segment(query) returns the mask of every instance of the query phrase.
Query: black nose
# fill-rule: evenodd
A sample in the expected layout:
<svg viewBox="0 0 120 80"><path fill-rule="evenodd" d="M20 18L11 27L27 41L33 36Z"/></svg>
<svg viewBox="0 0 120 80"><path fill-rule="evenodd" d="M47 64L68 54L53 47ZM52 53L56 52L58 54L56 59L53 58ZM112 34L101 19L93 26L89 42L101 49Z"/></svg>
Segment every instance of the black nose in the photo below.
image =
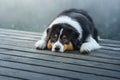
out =
<svg viewBox="0 0 120 80"><path fill-rule="evenodd" d="M59 45L58 47L57 45L55 48L55 51L59 51L60 49Z"/></svg>

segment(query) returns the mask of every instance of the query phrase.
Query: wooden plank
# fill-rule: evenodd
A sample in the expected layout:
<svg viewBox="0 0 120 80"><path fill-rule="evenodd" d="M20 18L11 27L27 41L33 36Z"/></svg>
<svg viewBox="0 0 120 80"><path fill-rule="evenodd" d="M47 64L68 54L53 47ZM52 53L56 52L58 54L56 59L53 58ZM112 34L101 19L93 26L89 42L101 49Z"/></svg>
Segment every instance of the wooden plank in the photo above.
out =
<svg viewBox="0 0 120 80"><path fill-rule="evenodd" d="M51 79L56 80L70 80L70 79L59 77L45 74L41 73L34 72L22 70L23 69L18 69L7 67L0 67L0 75L6 75L15 77L19 77L24 80L40 80L38 79L47 80Z"/></svg>
<svg viewBox="0 0 120 80"><path fill-rule="evenodd" d="M8 61L20 63L24 64L24 68L25 68L25 64L28 64L32 66L33 69L33 70L38 68L34 68L34 67L35 66L37 66L42 69L44 70L44 68L47 68L45 70L48 69L46 70L50 70L52 67L52 71L54 68L54 72L52 74L57 73L56 71L58 70L63 70L67 72L68 70L70 74L71 70L73 72L79 73L94 74L99 76L104 75L105 76L116 77L117 76L118 77L120 72L116 71L114 71L102 69L95 68L83 66L78 66L70 64L60 63L47 61L39 60L35 62L37 63L31 62L36 60L34 59L30 59L26 58L22 57L24 58L14 56L4 55L0 55L2 58L0 58L1 60L1 67L3 64L3 66L7 65L5 66L9 66L9 64L9 63L6 63L4 62L7 61ZM11 59L6 59L6 57L8 57ZM12 68L13 65L11 65L10 65ZM14 66L16 67L16 65L14 65ZM12 64L14 63L11 63L10 64ZM46 71L42 71L45 72L46 72ZM34 65L33 67L32 65ZM27 67L26 69L28 69ZM30 70L32 70L31 68ZM40 70L36 70L38 71ZM57 71L59 72L61 71ZM49 73L48 71L47 73ZM44 63L45 62L47 63Z"/></svg>
<svg viewBox="0 0 120 80"><path fill-rule="evenodd" d="M1 44L16 45L16 46L22 46L22 45L17 45L17 43L20 43L23 44L24 47L28 47L28 46L25 46L25 44L30 45L29 47L33 48L34 47L34 45L37 40L34 41L27 41L28 40L14 39L14 38L7 38L7 37L3 37L0 39L0 42ZM16 44L9 43L9 42L12 42ZM27 43L32 43L32 45ZM103 48L102 50L107 50ZM116 49L118 49L117 47ZM5 42L5 41L7 41ZM117 46L117 45L116 46ZM115 48L115 47L114 47ZM112 51L112 50L111 50ZM117 51L117 50L116 51ZM118 52L119 52L119 51Z"/></svg>
<svg viewBox="0 0 120 80"><path fill-rule="evenodd" d="M114 47L120 48L120 45L119 44L109 43L99 43L103 46Z"/></svg>
<svg viewBox="0 0 120 80"><path fill-rule="evenodd" d="M20 69L21 70L33 72L40 73L48 74L57 76L66 77L73 79L85 79L86 80L88 76L89 77L93 77L88 79L92 80L96 78L102 78L100 79L104 78L108 79L106 78L110 79L110 77L104 77L106 76L102 77L100 74L100 76L96 74L96 76L95 76L91 74L87 74L80 72L80 73L76 71L77 72L72 71L62 70L53 68L49 68L44 66L37 66L33 65L23 64L13 62L9 62L3 61L1 62L5 64L2 64L3 67L7 67L6 66L11 68ZM112 77L111 79L113 79ZM10 65L11 64L13 65ZM68 73L70 74L67 74Z"/></svg>
<svg viewBox="0 0 120 80"><path fill-rule="evenodd" d="M8 36L1 34L0 37L6 37L16 39L26 40L33 41L37 41L39 39L27 37L14 36L13 35L9 36ZM102 49L113 50L115 50L120 51L120 47L111 46L111 47L108 45L104 45L103 44ZM118 46L120 45L115 45Z"/></svg>
<svg viewBox="0 0 120 80"><path fill-rule="evenodd" d="M78 55L77 56L72 54L72 53L70 57L70 54L69 54L69 57L68 54L65 55L65 54L59 54L56 52L53 53L54 52L44 51L44 50L35 50L36 49L22 48L22 47L10 46L10 45L0 45L0 47L1 49L16 50L16 51L21 51L22 52L34 53L35 54L36 53L36 55L38 55L39 56L39 54L38 53L40 53L41 55L40 57L42 57L42 54L44 56L44 55L47 56L47 55L51 55L51 56L57 56L61 58L61 57L65 57L65 58L73 58L73 59L78 59L79 60L80 59L80 60L86 60L86 61L103 62L103 63L109 63L109 64L118 64L119 66L120 63L119 60L113 60L113 59L111 60L112 59L98 58L99 57L85 56L85 55ZM23 54L23 55L26 55L26 54ZM22 54L22 53L21 53ZM75 58L74 58L75 57ZM77 60L76 60L77 61ZM79 62L79 61L78 62Z"/></svg>
<svg viewBox="0 0 120 80"><path fill-rule="evenodd" d="M120 48L110 47L106 46L102 46L102 49L108 50L119 51L120 51Z"/></svg>
<svg viewBox="0 0 120 80"><path fill-rule="evenodd" d="M90 55L96 57L94 56L104 58L115 59L120 60L120 56L119 58L120 55L118 50L112 50L108 49L110 50L106 49L98 49L100 50L93 51L93 52L88 55Z"/></svg>
<svg viewBox="0 0 120 80"><path fill-rule="evenodd" d="M38 59L38 62L43 62L45 61L45 64L46 62L47 64L46 60L47 62L48 60L50 64L51 62L54 63L58 63L67 64L70 65L68 64L78 66L83 66L95 68L105 69L110 70L116 71L120 71L119 66L118 65L108 64L103 63L93 62L89 61L79 60L80 63L79 64L77 63L68 62L64 62L60 60L56 60L58 61L42 58L38 58L27 56L18 55L12 54L7 54L7 52L5 53L6 52L1 52L1 57L3 53L3 55L6 55L13 56L22 57L26 59L26 58L31 60L28 61L30 61L36 59L37 59L36 62ZM15 51L15 53L19 53L17 52ZM21 54L20 52L19 54ZM32 56L34 56L33 54ZM2 57L1 59L3 59ZM24 61L26 61L25 59ZM1 49L1 51L2 51L2 50ZM9 59L8 58L8 60L9 60ZM18 60L19 60L19 59L18 58ZM41 61L39 61L39 60L40 60ZM53 64L53 66L54 66L54 65Z"/></svg>
<svg viewBox="0 0 120 80"><path fill-rule="evenodd" d="M6 37L6 36L10 38L15 38L15 39L32 40L32 41L34 40L37 41L37 39L35 37L32 36L32 38L30 38L30 36L26 37L23 34L18 34L21 35L21 37L20 36L19 37L15 35L13 36L13 35L11 35L9 33L6 35L5 34L1 34L0 36L2 37ZM120 51L120 48L119 45L115 45L113 44L113 47L112 44L108 44L108 45L101 44L103 45L103 48L102 49L107 49L107 50L117 50ZM115 48L115 46L118 48ZM109 47L110 45L111 47ZM106 46L108 46L106 47ZM9 35L9 36L8 35ZM27 35L26 36L27 36ZM24 36L24 37L23 36ZM118 41L117 42L118 42Z"/></svg>
<svg viewBox="0 0 120 80"><path fill-rule="evenodd" d="M30 55L32 55L32 54L28 54L28 56L27 56L27 54L26 55L22 54L22 52L12 51L13 54L12 55L19 55L20 56L19 54L23 55L28 57L30 57ZM82 63L83 60L83 64L87 62L88 63L89 62L92 65L91 61L88 61L88 62L87 61L85 62L86 61L81 59L80 63ZM0 50L4 52L5 51L5 52L10 52L6 50ZM14 53L19 53L19 54L14 54ZM98 65L94 63L94 65L93 65L94 66L94 65ZM63 56L63 60L64 60L64 56ZM44 59L44 58L41 58L41 59ZM51 59L48 59L48 60L51 60ZM96 62L100 64L99 62ZM36 53L34 53L36 55ZM37 54L38 56L39 54ZM101 65L103 65L102 63ZM39 59L40 57L38 58ZM13 52L15 52L13 53ZM29 52L28 52L29 53ZM11 54L10 54L11 55ZM43 55L44 56L44 55ZM49 56L49 55L48 55ZM54 56L53 56L54 57ZM57 57L57 56L56 56ZM37 57L36 58L37 58ZM66 59L66 58L65 58ZM73 59L73 58L72 59ZM54 59L53 60L54 60ZM79 62L79 61L78 61ZM72 63L72 62L71 62ZM89 66L90 66L90 65ZM108 66L107 67L108 67Z"/></svg>
<svg viewBox="0 0 120 80"><path fill-rule="evenodd" d="M120 75L120 61L119 63L120 57L119 58L120 54L119 55L120 48L120 41L111 40L103 39L100 40L100 44L102 47L101 49L94 51L91 54L87 55L78 54L80 53L77 51L66 52L62 53L52 52L48 50L35 50L34 46L33 46L36 41L40 38L41 34L39 33L34 33L23 31L10 30L0 29L0 78L5 79L10 78L8 77L15 79L45 79L60 80L80 80L78 79L87 80L102 80L100 79L109 80L119 80L120 78L119 73ZM20 73L16 75L14 75L14 74L16 73ZM49 78L47 77L48 75L49 77Z"/></svg>
<svg viewBox="0 0 120 80"><path fill-rule="evenodd" d="M34 40L34 41L21 40L23 39L7 38L7 37L2 37L0 40L1 41L0 43L3 44L4 43L4 44L9 44L10 45L22 46L22 45L17 45L19 40L19 43L23 44L23 46L25 46L25 47L30 47L33 48L35 43L38 40ZM113 50L111 50L111 48L115 48L115 47L110 47L110 49L109 50L113 51ZM12 42L17 44L13 44L8 42ZM30 46L25 46L25 44L30 45ZM102 50L106 50L106 49L102 48ZM120 49L120 48L116 48L116 49ZM28 44L28 43L31 43L31 44ZM115 45L118 46L118 45ZM7 41L9 41L7 42ZM118 51L119 52L119 50ZM6 42L5 41L6 41ZM32 45L31 44L32 44ZM117 51L117 50L116 50Z"/></svg>
<svg viewBox="0 0 120 80"><path fill-rule="evenodd" d="M19 43L23 44L24 47L24 44L30 45L29 47L34 47L34 45L37 40L34 41L27 41L28 40L14 39L14 38L7 38L7 37L2 37L0 40L1 41L1 44L5 43L5 44L10 44L11 45L11 43L9 43L9 42L13 42L13 43L15 42L18 43L19 40ZM31 44L27 44L27 42L29 43L29 42L32 43L32 45ZM106 49L102 48L102 50L106 50ZM8 42L4 42L4 41L8 41ZM14 44L14 45L17 45L18 46L17 44ZM19 46L22 46L22 45L19 45ZM25 46L25 47L28 47L28 46ZM115 47L113 47L114 49ZM118 49L117 47L116 49ZM113 50L111 50L112 52ZM116 46L118 46L116 45ZM13 44L12 45L13 45ZM112 47L111 47L112 48ZM119 52L119 51L118 52Z"/></svg>
<svg viewBox="0 0 120 80"><path fill-rule="evenodd" d="M120 44L120 41L114 40L104 39L100 39L100 42L105 43L118 44Z"/></svg>
<svg viewBox="0 0 120 80"><path fill-rule="evenodd" d="M33 41L38 39L28 37L24 37L20 36L8 35L10 36L7 35L8 38L12 38L17 39L26 40ZM0 34L0 37L6 37L6 35L2 34Z"/></svg>
<svg viewBox="0 0 120 80"><path fill-rule="evenodd" d="M33 41L29 41L23 40L19 40L7 38L3 38L1 39L0 40L0 44L3 45L1 44L6 45L8 45L21 47L34 48L35 50L34 44L36 43Z"/></svg>
<svg viewBox="0 0 120 80"><path fill-rule="evenodd" d="M5 75L0 75L0 80L24 80L26 79L16 78L11 76Z"/></svg>
<svg viewBox="0 0 120 80"><path fill-rule="evenodd" d="M103 68L103 69L117 70L120 71L120 69L118 65L113 65L113 64L97 63L98 62L84 61L84 60L81 60L79 64L73 63L72 62L62 62L62 61L55 61L56 60L44 59L44 58L34 58L34 57L29 57L29 56L12 55L12 56L17 56L17 57L24 57L24 58L28 58L29 59L30 58L30 59L37 59L39 61L39 60L43 60L44 61L58 62L59 63L71 64L74 65L74 64L79 66L88 66L88 67L93 67L94 68L95 67L95 68ZM4 55L10 55L6 53L3 53ZM111 66L111 67L108 67ZM2 50L1 50L2 51ZM17 52L16 53L17 53ZM11 54L10 54L11 55ZM33 55L34 56L34 55Z"/></svg>
<svg viewBox="0 0 120 80"><path fill-rule="evenodd" d="M119 58L120 55L117 51L117 54L113 54L112 51L108 51L108 52L105 50L101 50L99 51L95 51L89 54L89 56L97 57L101 58L105 58L110 59L120 60L120 56ZM105 51L107 52L104 52Z"/></svg>
<svg viewBox="0 0 120 80"><path fill-rule="evenodd" d="M34 32L23 31L15 30L5 29L1 29L0 27L0 33L6 35L10 35L19 36L24 37L22 36L27 37L33 37L34 39L34 37L38 39L39 39L39 37L43 34ZM112 40L104 39L100 39L100 43L104 43L107 44L105 43L115 44L117 44L115 45L120 44L120 41ZM118 46L119 46L120 45L118 45Z"/></svg>
<svg viewBox="0 0 120 80"><path fill-rule="evenodd" d="M35 41L31 41L21 40L17 39L19 40L6 38L1 38L0 40L0 44L10 45L15 46L21 47L34 48ZM120 59L119 56L119 54L120 56L119 51L115 51L109 50L110 51L106 50L100 49L96 51L94 51L88 55L92 56L105 58L116 59ZM72 52L74 51L70 52L70 53L80 53L76 51L77 52ZM81 54L77 54L79 55ZM114 54L113 55L113 53L114 53Z"/></svg>
<svg viewBox="0 0 120 80"><path fill-rule="evenodd" d="M36 35L32 34L28 34L16 32L17 33L12 32L0 31L0 34L6 36L14 36L18 37L16 36L22 37L26 37L39 39L42 35L43 34L39 33Z"/></svg>
<svg viewBox="0 0 120 80"><path fill-rule="evenodd" d="M6 29L0 28L0 32L7 34L8 33L13 33L15 35L17 33L19 33L25 35L23 34L30 35L40 35L41 33L34 32L24 31L18 30Z"/></svg>
<svg viewBox="0 0 120 80"><path fill-rule="evenodd" d="M34 41L34 43L35 43L35 42Z"/></svg>

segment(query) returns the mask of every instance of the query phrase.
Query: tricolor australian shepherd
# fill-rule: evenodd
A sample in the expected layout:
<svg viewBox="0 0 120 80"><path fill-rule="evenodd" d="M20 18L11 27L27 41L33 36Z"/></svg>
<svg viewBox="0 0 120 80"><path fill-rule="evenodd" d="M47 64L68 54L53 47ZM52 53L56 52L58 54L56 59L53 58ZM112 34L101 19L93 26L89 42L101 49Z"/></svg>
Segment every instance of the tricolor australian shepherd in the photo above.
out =
<svg viewBox="0 0 120 80"><path fill-rule="evenodd" d="M95 28L93 20L91 18L85 11L81 10L74 9L70 9L68 10L67 10L58 15L48 27L44 32L42 37L41 40L37 41L35 45L36 49L44 49L46 48L52 50L52 51L61 52L73 50L79 50L81 54L82 53L88 53L93 50L100 48L100 45L96 42L98 42L98 33L96 28Z"/></svg>

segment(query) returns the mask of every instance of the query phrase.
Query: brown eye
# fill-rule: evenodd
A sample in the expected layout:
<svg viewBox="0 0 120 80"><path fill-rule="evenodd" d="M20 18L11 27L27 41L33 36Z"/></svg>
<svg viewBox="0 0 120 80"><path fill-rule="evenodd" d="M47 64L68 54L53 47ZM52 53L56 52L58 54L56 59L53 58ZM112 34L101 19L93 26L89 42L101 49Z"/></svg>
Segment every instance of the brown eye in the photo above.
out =
<svg viewBox="0 0 120 80"><path fill-rule="evenodd" d="M68 44L69 42L69 41L66 35L63 35L62 38L62 43L64 44Z"/></svg>
<svg viewBox="0 0 120 80"><path fill-rule="evenodd" d="M58 35L56 33L54 36L54 39L57 39L58 37Z"/></svg>
<svg viewBox="0 0 120 80"><path fill-rule="evenodd" d="M63 35L62 38L63 41L67 39L66 35Z"/></svg>

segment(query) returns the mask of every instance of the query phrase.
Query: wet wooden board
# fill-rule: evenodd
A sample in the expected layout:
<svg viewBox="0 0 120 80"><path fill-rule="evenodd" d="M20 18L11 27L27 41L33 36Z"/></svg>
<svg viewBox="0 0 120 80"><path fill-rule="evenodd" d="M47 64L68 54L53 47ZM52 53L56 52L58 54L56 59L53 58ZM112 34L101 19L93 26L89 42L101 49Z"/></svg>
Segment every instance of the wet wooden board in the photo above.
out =
<svg viewBox="0 0 120 80"><path fill-rule="evenodd" d="M102 47L101 49L94 51L87 55L80 54L79 51L74 51L66 52L62 53L52 52L48 50L36 50L34 46L35 42L40 39L40 38L42 34L41 33L22 31L6 29L0 29L0 80L120 80L120 41L110 40L105 39L101 39L100 42L99 42Z"/></svg>

